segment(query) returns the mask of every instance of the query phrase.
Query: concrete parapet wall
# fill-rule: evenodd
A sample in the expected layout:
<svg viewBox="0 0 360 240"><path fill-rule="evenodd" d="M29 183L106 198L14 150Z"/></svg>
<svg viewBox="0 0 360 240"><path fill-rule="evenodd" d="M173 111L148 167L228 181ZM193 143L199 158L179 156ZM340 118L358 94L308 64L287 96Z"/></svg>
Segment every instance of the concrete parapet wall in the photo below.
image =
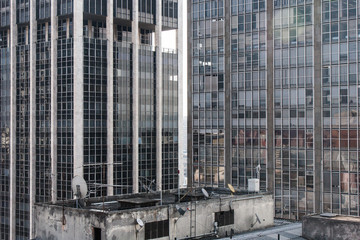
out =
<svg viewBox="0 0 360 240"><path fill-rule="evenodd" d="M192 236L193 237L214 232L215 212L234 210L234 223L226 226L219 227L217 233L220 237L230 233L232 228L235 234L236 233L259 229L269 227L273 225L274 211L274 202L271 195L260 195L258 196L246 196L236 197L232 196L198 201L181 203L178 206L187 211L182 217L177 210L175 204L160 206L117 211L103 212L98 210L86 209L64 208L60 205L53 205L41 204L35 206L35 231L37 239L50 239L54 240L61 239L94 239L93 227L101 228L102 239L118 240L123 239L130 240L134 239L138 240L145 239L145 229L140 229L136 222L137 217L145 223L169 220L169 236L161 239L181 239ZM261 223L257 222L257 215Z"/></svg>
<svg viewBox="0 0 360 240"><path fill-rule="evenodd" d="M312 240L323 240L327 239L338 240L352 240L360 238L360 218L356 217L338 216L330 218L322 217L318 215L304 217L303 221L302 232L302 236L307 239Z"/></svg>

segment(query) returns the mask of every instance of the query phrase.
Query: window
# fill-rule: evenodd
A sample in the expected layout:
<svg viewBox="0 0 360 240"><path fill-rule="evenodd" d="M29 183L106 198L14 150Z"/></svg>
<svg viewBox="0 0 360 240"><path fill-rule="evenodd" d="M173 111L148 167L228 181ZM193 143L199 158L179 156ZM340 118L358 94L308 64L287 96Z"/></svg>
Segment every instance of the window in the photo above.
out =
<svg viewBox="0 0 360 240"><path fill-rule="evenodd" d="M101 228L98 228L94 227L93 230L93 240L101 240Z"/></svg>
<svg viewBox="0 0 360 240"><path fill-rule="evenodd" d="M169 220L163 220L165 221L161 221L146 223L145 226L145 239L154 239L169 236Z"/></svg>
<svg viewBox="0 0 360 240"><path fill-rule="evenodd" d="M228 211L216 212L215 215L215 222L217 222L219 227L234 224L234 211L232 210Z"/></svg>

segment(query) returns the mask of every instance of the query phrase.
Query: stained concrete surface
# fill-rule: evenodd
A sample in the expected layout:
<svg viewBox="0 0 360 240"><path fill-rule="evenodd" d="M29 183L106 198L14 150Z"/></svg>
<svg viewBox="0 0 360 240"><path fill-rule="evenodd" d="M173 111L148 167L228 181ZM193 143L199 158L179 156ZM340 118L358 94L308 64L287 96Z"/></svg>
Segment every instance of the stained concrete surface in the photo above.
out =
<svg viewBox="0 0 360 240"><path fill-rule="evenodd" d="M233 240L249 240L253 239L262 240L276 240L278 239L278 235L280 235L280 240L290 240L288 239L296 240L300 240L305 239L301 237L302 233L302 223L300 222L290 222L288 221L275 219L274 222L275 227L268 228L263 230L255 231L249 233L245 233L238 235L232 237ZM229 238L222 238L222 240L228 240L231 238L227 237Z"/></svg>

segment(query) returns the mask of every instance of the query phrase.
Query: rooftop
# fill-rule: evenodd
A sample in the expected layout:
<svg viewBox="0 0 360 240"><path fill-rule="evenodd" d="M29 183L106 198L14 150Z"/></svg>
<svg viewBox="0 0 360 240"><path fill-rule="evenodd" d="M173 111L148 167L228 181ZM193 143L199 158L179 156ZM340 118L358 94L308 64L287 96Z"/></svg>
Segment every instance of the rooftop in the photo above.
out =
<svg viewBox="0 0 360 240"><path fill-rule="evenodd" d="M71 200L59 201L55 203L37 203L37 205L46 205L69 208L76 208L93 211L112 212L133 209L152 207L172 205L172 204L211 199L228 198L234 197L235 198L246 198L264 195L268 193L264 192L256 193L250 193L246 191L236 190L235 193L226 188L216 188L206 187L204 188L193 188L181 189L179 193L177 190L167 191L163 191L161 196L159 192L140 193L136 194L122 195L93 198L86 198L77 200L73 199Z"/></svg>
<svg viewBox="0 0 360 240"><path fill-rule="evenodd" d="M269 228L241 234L232 237L232 239L237 240L248 240L252 239L263 240L275 240L279 239L278 236L282 240L290 239L295 240L303 240L302 235L302 223L300 222L293 222L284 220L276 219L274 221L274 226ZM229 240L230 238L228 237L226 238L222 238L222 240Z"/></svg>

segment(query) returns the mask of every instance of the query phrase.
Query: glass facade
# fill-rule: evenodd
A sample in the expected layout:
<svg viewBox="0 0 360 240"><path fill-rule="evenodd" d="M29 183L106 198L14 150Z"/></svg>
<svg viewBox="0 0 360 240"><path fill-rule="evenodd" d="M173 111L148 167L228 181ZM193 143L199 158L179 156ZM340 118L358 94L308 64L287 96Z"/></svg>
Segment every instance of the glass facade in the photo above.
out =
<svg viewBox="0 0 360 240"><path fill-rule="evenodd" d="M132 142L132 90L132 67L132 44L126 40L126 36L129 32L125 30L119 39L114 44L114 127L114 176L114 194L127 194L132 192L132 172L133 168L132 155L133 151ZM123 29L122 27L118 27L118 29Z"/></svg>
<svg viewBox="0 0 360 240"><path fill-rule="evenodd" d="M10 0L0 0L0 26L2 27L6 27L10 25Z"/></svg>
<svg viewBox="0 0 360 240"><path fill-rule="evenodd" d="M117 18L125 19L129 20L131 19L132 9L132 0L115 0L114 3L114 17Z"/></svg>
<svg viewBox="0 0 360 240"><path fill-rule="evenodd" d="M309 213L314 212L314 146L313 142L314 122L313 114L314 110L313 91L314 84L313 79L314 66L313 57L314 46L313 41L313 3L309 1L282 3L274 2L274 85L274 106L275 152L274 156L275 168L275 202L276 216L286 218L295 219Z"/></svg>
<svg viewBox="0 0 360 240"><path fill-rule="evenodd" d="M106 163L107 159L107 52L106 29L106 23L99 21L93 21L89 20L84 22L84 178L89 187L90 196L107 196L107 188L98 186L97 184L107 184L107 167Z"/></svg>
<svg viewBox="0 0 360 240"><path fill-rule="evenodd" d="M266 74L266 67L267 69L266 56L267 45L266 38L267 31L266 20L266 5L264 0L258 1L232 1L231 10L231 129L232 147L231 151L232 161L232 184L242 189L247 189L247 185L248 179L257 177L255 169L257 165L261 167L260 178L260 186L262 190L266 190L267 147L266 140L267 132L266 109L267 111Z"/></svg>
<svg viewBox="0 0 360 240"><path fill-rule="evenodd" d="M162 24L165 29L167 27L172 28L177 28L178 20L178 1L176 0L162 0Z"/></svg>
<svg viewBox="0 0 360 240"><path fill-rule="evenodd" d="M43 19L50 18L51 14L51 1L49 0L36 0L36 18L39 19Z"/></svg>
<svg viewBox="0 0 360 240"><path fill-rule="evenodd" d="M16 46L16 54L17 58L16 63L16 92L18 93L16 96L16 137L17 141L15 146L16 150L16 216L16 235L18 239L29 239L29 231L30 207L29 203L30 199L30 158L29 154L30 150L29 138L30 134L30 73L29 75L30 67L30 62L29 27L27 26L18 26L18 43Z"/></svg>
<svg viewBox="0 0 360 240"><path fill-rule="evenodd" d="M359 165L359 143L360 135L359 126L360 82L359 73L360 67L359 63L360 55L360 5L359 1L353 0L342 0L330 1L322 0L322 81L323 149L323 180L322 207L324 212L331 212L339 214L352 215L359 215L359 174L360 170Z"/></svg>
<svg viewBox="0 0 360 240"><path fill-rule="evenodd" d="M359 215L359 126L359 116L360 92L359 88L360 58L360 2L355 0L290 0L286 1L278 0L269 1L257 0L233 0L225 6L228 18L217 16L221 11L217 9L221 1L191 0L191 36L190 43L192 103L188 113L191 118L192 149L191 153L193 169L192 181L197 185L214 185L213 179L217 177L220 171L231 175L229 182L241 189L247 189L247 179L257 177L255 167L260 165L260 189L274 191L276 217L294 219L298 219L307 214L320 211L351 215ZM224 134L226 143L231 136L231 146L230 155L232 159L231 171L219 163L214 164L214 153L219 153L224 150L214 148L214 132ZM220 115L228 112L228 105L231 110L224 118L231 117L231 127L221 126ZM220 76L231 84L229 88L225 80L225 104L221 95L221 86ZM226 62L225 68L229 66L231 75L221 75L221 62ZM220 21L225 21L225 27L229 26L228 35L219 31ZM226 51L224 40L230 45L230 52ZM214 116L219 116L218 125L214 125ZM225 143L225 157L229 148ZM274 172L270 177L267 172ZM227 108L221 111L224 104ZM214 114L214 106L218 110Z"/></svg>
<svg viewBox="0 0 360 240"><path fill-rule="evenodd" d="M0 30L0 51L0 120L0 131L1 135L0 150L0 200L1 204L0 209L0 239L9 239L10 219L9 217L10 213L9 209L10 207L10 60L9 33L9 29Z"/></svg>
<svg viewBox="0 0 360 240"><path fill-rule="evenodd" d="M139 173L140 191L145 191L144 185L147 186L151 186L151 190L155 190L156 184L154 184L156 180L156 97L155 62L156 54L154 46L148 45L140 45L139 53L139 57L141 64L139 64L139 103L140 107L139 116Z"/></svg>
<svg viewBox="0 0 360 240"><path fill-rule="evenodd" d="M64 19L58 19L57 60L57 129L57 180L57 200L73 198L72 197L71 181L73 177L73 171L74 161L73 157L74 153L74 145L73 140L74 132L73 124L74 115L73 111L74 101L74 54L73 45L74 47L73 32L73 18L68 18Z"/></svg>
<svg viewBox="0 0 360 240"><path fill-rule="evenodd" d="M176 50L165 50L156 45L156 31L176 30L178 15L177 0L169 0L164 2L136 0L114 0L111 6L108 0L85 0L75 2L71 0L0 0L0 171L0 239L9 240L11 233L19 240L36 238L30 228L33 202L45 202L66 200L74 197L71 182L75 174L83 177L87 183L90 197L134 193L140 185L140 191L156 190L157 170L157 156L161 158L163 190L178 188L178 70L177 65L179 56ZM156 28L156 3L164 8L162 27ZM134 129L139 133L137 146L133 146ZM133 14L133 3L138 3L139 14ZM157 56L162 56L162 71L157 65ZM138 172L134 177L135 162L139 158ZM163 151L159 156L155 153L160 143ZM163 123L157 130L156 121L161 118ZM162 110L155 105L160 101L164 103ZM157 89L159 83L163 83L164 89ZM140 24L134 21L133 16L138 17ZM82 30L76 38L74 31ZM10 179L14 179L14 186L10 186ZM156 94L159 90L162 94L162 99ZM138 108L134 108L134 102L139 103ZM78 124L84 129L75 129ZM14 8L10 12L10 1ZM109 10L115 13L108 16ZM12 107L10 98L15 101ZM137 31L133 31L134 26L138 27ZM53 10L57 16L51 16ZM138 59L136 65L132 59ZM15 20L10 26L11 18ZM133 183L138 177L140 181ZM134 95L139 90L139 95Z"/></svg>
<svg viewBox="0 0 360 240"><path fill-rule="evenodd" d="M51 34L50 30L51 28L49 22L38 24L37 29L36 58L36 202L49 202L51 199L51 184L52 180L51 175L51 80L51 56L50 52L51 44L50 45Z"/></svg>
<svg viewBox="0 0 360 240"><path fill-rule="evenodd" d="M107 16L107 0L84 0L84 12L87 13L99 15Z"/></svg>
<svg viewBox="0 0 360 240"><path fill-rule="evenodd" d="M225 164L224 159L225 144L224 140L225 134L225 89L224 82L226 73L224 68L225 64L225 54L224 50L225 34L225 23L224 0L216 1L193 1L193 10L192 14L193 22L192 36L193 54L193 68L190 70L193 74L192 78L193 98L192 106L193 124L192 138L193 138L193 161L194 185L200 185L207 184L207 185L223 187L224 185Z"/></svg>
<svg viewBox="0 0 360 240"><path fill-rule="evenodd" d="M73 0L57 0L57 12L58 16L72 14L73 12Z"/></svg>
<svg viewBox="0 0 360 240"><path fill-rule="evenodd" d="M162 167L162 190L175 189L178 187L178 148L179 143L178 114L178 86L178 54L173 50L165 50L162 54L163 60L163 107L162 120L163 124L162 131L162 158L163 162Z"/></svg>

